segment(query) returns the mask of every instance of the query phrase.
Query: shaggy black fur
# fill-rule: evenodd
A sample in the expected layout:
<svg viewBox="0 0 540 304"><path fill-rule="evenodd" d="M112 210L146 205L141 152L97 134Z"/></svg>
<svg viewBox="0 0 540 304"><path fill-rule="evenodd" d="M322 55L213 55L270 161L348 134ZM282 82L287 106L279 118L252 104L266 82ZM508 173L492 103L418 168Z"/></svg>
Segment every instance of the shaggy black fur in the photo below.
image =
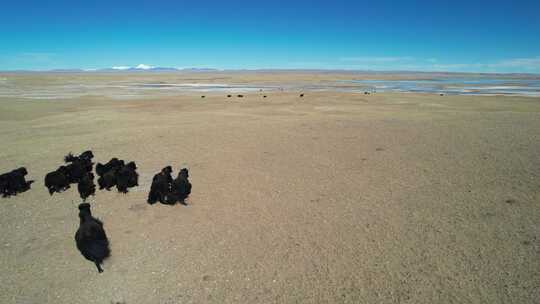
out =
<svg viewBox="0 0 540 304"><path fill-rule="evenodd" d="M117 174L120 169L125 166L124 161L117 158L113 158L104 165L99 163L96 166L96 173L99 175L98 182L100 189L105 189L109 191L111 188L117 185Z"/></svg>
<svg viewBox="0 0 540 304"><path fill-rule="evenodd" d="M110 189L116 185L116 174L118 169L114 169L107 172L100 177L98 179L99 188L100 190L105 189L109 191L110 191Z"/></svg>
<svg viewBox="0 0 540 304"><path fill-rule="evenodd" d="M63 158L66 163L73 163L71 164L79 163L79 166L82 167L85 172L91 172L93 168L93 164L92 160L94 156L92 151L89 150L84 152L78 156L74 156L71 152Z"/></svg>
<svg viewBox="0 0 540 304"><path fill-rule="evenodd" d="M29 190L33 181L26 181L25 177L28 173L26 167L21 167L10 172L0 175L0 194L4 197L8 197L12 195L16 195L23 192Z"/></svg>
<svg viewBox="0 0 540 304"><path fill-rule="evenodd" d="M94 174L91 172L86 172L78 184L78 191L83 201L86 201L87 198L92 195L95 195L96 186L94 182Z"/></svg>
<svg viewBox="0 0 540 304"><path fill-rule="evenodd" d="M75 235L76 246L83 256L88 260L94 262L99 272L103 272L101 265L106 258L110 256L109 242L103 227L103 223L99 219L92 217L90 209L90 204L86 203L79 204L79 210L80 226Z"/></svg>
<svg viewBox="0 0 540 304"><path fill-rule="evenodd" d="M157 173L153 178L151 187L147 201L150 204L155 204L158 200L162 203L167 203L166 199L167 195L170 191L172 180L172 175L171 177L172 170L171 166L167 166L160 171L162 172Z"/></svg>
<svg viewBox="0 0 540 304"><path fill-rule="evenodd" d="M61 166L55 171L48 173L45 177L45 185L47 188L51 196L55 192L61 192L69 188L70 188L70 170L65 166Z"/></svg>
<svg viewBox="0 0 540 304"><path fill-rule="evenodd" d="M116 177L116 185L119 192L124 193L128 193L128 188L138 186L138 174L136 171L137 168L135 162L130 162L124 166L117 172Z"/></svg>
<svg viewBox="0 0 540 304"><path fill-rule="evenodd" d="M148 198L148 203L153 204L158 201L164 204L173 205L179 202L182 204L186 205L185 200L191 192L192 186L188 179L189 176L188 169L181 169L177 178L173 180L171 176L172 168L169 166L162 169L162 171L154 176L150 192Z"/></svg>
<svg viewBox="0 0 540 304"><path fill-rule="evenodd" d="M96 172L100 177L104 175L106 173L112 170L117 170L124 166L124 161L120 160L117 158L112 158L110 161L103 165L104 164L98 163L96 166Z"/></svg>
<svg viewBox="0 0 540 304"><path fill-rule="evenodd" d="M64 161L67 163L69 162L73 162L79 160L87 161L88 160L92 160L94 156L92 151L90 150L89 150L82 153L78 156L75 156L71 153L70 153L64 157Z"/></svg>
<svg viewBox="0 0 540 304"><path fill-rule="evenodd" d="M68 173L69 182L72 183L77 183L82 179L85 174L85 173L90 172L86 170L86 165L83 161L77 160L65 166L67 167Z"/></svg>
<svg viewBox="0 0 540 304"><path fill-rule="evenodd" d="M188 169L184 168L180 170L180 171L176 179L172 182L171 186L171 190L169 194L174 199L184 205L186 205L185 200L189 195L191 191L192 186L188 179L189 176Z"/></svg>

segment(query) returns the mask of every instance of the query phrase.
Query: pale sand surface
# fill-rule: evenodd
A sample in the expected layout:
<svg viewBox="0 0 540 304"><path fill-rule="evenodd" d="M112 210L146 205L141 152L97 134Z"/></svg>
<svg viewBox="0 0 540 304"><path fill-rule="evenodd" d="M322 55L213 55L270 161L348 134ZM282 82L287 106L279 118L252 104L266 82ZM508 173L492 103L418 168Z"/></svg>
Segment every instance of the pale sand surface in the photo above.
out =
<svg viewBox="0 0 540 304"><path fill-rule="evenodd" d="M265 100L260 93L248 93L244 99L226 98L224 94L209 93L204 100L197 95L124 100L90 97L67 100L26 100L0 99L0 172L26 165L30 179L37 180L30 191L8 199L0 199L0 303L420 303L540 303L540 99L516 97L479 97L397 94L364 95L329 92L311 92L301 99L296 92L271 92ZM95 215L103 220L112 246L112 257L105 262L102 275L76 251L73 236L78 226L77 205L80 201L76 187L51 197L43 185L43 176L60 165L63 155L70 151L78 153L92 148L97 161L104 162L115 156L138 163L141 185L126 195L101 190L90 200ZM193 190L188 207L145 204L153 174L171 163L176 171L182 166L189 166Z"/></svg>

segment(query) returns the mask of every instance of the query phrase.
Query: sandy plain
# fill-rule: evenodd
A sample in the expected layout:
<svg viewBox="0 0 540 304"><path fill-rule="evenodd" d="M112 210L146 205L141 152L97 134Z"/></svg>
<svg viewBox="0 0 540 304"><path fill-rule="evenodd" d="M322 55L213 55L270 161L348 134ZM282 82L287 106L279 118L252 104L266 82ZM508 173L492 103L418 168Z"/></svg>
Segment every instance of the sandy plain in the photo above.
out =
<svg viewBox="0 0 540 304"><path fill-rule="evenodd" d="M35 183L30 191L8 199L0 199L0 303L431 303L538 303L540 299L540 98L500 96L441 96L428 94L309 92L301 99L297 91L247 92L244 98L227 98L224 92L195 93L116 100L97 94L69 99L44 100L0 97L0 172L24 165ZM94 150L95 161L104 162L114 156L138 163L141 184L126 195L100 190L90 201L95 215L103 220L111 243L112 257L105 262L103 275L76 250L73 237L78 226L77 205L80 201L76 187L50 197L42 183L46 173L57 168L68 151ZM149 75L1 75L5 77L17 77L31 89L36 84L67 81L84 82L145 77L160 81L262 83L295 81L309 83L337 77L331 75L255 74L220 75L197 73L193 75L161 74ZM153 174L170 163L175 171L187 165L194 188L187 206L149 205L145 202Z"/></svg>

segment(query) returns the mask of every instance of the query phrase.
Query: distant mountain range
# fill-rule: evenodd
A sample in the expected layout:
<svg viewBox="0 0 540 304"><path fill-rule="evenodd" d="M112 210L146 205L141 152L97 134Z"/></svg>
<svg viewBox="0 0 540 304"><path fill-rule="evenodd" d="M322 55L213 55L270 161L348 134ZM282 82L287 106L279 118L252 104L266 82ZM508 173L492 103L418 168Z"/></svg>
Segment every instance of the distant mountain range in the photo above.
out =
<svg viewBox="0 0 540 304"><path fill-rule="evenodd" d="M354 74L385 75L426 75L426 77L451 75L455 77L460 76L469 76L474 75L490 77L506 76L517 77L531 77L534 79L540 79L540 74L530 73L478 73L456 72L419 71L388 71L366 70L350 70L328 69L283 69L278 68L274 69L227 69L201 68L184 68L162 67L155 67L142 64L136 66L117 66L108 68L94 69L57 69L36 71L28 70L8 70L4 71L0 70L0 73L4 72L11 73L127 73L161 72L165 73L176 72L217 72L240 73L244 72L265 73L334 73L356 75Z"/></svg>
<svg viewBox="0 0 540 304"><path fill-rule="evenodd" d="M162 67L154 67L141 64L135 67L125 66L117 66L109 68L95 69L57 69L49 70L48 72L70 73L85 72L109 72L113 73L118 72L173 72L177 71L192 72L205 72L218 71L218 69L208 68L184 68Z"/></svg>

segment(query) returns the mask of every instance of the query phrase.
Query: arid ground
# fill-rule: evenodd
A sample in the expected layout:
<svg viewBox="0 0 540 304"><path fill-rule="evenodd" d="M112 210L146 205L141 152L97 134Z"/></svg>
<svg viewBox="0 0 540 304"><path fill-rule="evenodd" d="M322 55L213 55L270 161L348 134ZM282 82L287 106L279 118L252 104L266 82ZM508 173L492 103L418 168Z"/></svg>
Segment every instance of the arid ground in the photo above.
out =
<svg viewBox="0 0 540 304"><path fill-rule="evenodd" d="M497 96L441 96L433 94L378 93L370 95L331 91L309 92L301 99L298 91L246 92L244 98L227 98L225 92L192 93L117 99L99 94L63 99L0 98L0 173L25 165L29 172L28 178L36 180L31 190L11 198L0 199L0 303L444 303L540 303L540 98ZM105 262L102 274L76 250L73 237L79 225L77 205L80 201L75 185L66 192L50 196L43 184L44 174L57 168L67 152L77 153L93 149L97 163L116 157L137 162L141 185L124 195L113 191L99 191L90 200L94 215L102 219L111 242L112 256ZM146 199L153 174L166 165L189 168L193 191L186 206L147 205ZM263 76L231 75L237 83L285 81L317 82L328 75L303 76L271 74ZM88 83L101 76L25 76L19 81L27 81L29 92L36 83L69 79ZM170 76L154 75L160 82ZM108 75L102 77L131 77Z"/></svg>

